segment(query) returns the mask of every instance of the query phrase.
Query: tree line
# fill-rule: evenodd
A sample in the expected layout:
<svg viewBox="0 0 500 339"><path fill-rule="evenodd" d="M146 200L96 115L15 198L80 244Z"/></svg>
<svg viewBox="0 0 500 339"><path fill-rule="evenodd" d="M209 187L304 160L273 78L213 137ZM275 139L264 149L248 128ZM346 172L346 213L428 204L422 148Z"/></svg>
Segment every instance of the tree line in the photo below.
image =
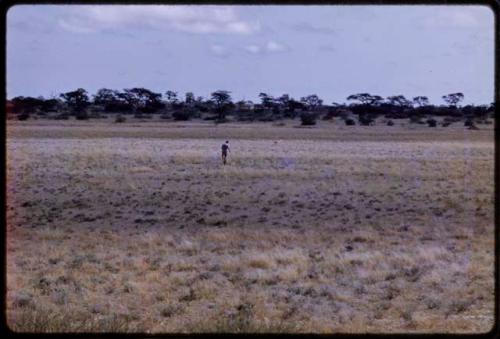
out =
<svg viewBox="0 0 500 339"><path fill-rule="evenodd" d="M431 127L435 127L437 123L433 117L438 116L446 117L441 123L445 126L464 118L466 126L473 127L475 122L492 123L486 119L494 116L495 104L459 106L464 98L463 92L452 93L442 96L443 104L438 106L430 104L427 96L418 96L408 99L402 95L389 96L385 98L367 93L358 93L346 97L347 103L335 103L326 104L315 94L307 95L297 100L287 94L276 97L266 93L260 93L258 104L246 99L234 102L229 91L219 90L212 93L209 98L197 97L191 92L186 92L182 98L177 92L169 90L164 93L157 93L145 88L133 88L120 91L104 88L100 89L91 97L85 89L79 88L49 99L19 96L7 101L7 117L11 119L26 120L33 116L45 116L55 119L68 119L72 116L80 120L102 117L105 113L117 113L116 122L125 121L127 115L147 119L158 113L162 119L183 121L195 119L213 120L218 123L227 122L229 117L241 121L274 121L282 119L294 119L299 117L303 125L314 125L318 119L329 120L336 118L343 119L346 125L372 125L377 117L384 116L388 119L387 125L394 124L392 119L408 119L414 123L427 124Z"/></svg>

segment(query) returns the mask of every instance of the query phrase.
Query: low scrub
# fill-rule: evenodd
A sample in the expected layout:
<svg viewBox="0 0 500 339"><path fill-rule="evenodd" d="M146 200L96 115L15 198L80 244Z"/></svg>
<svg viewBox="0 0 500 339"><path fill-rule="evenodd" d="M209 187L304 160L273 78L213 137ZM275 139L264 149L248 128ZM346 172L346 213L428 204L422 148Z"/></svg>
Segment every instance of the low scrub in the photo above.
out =
<svg viewBox="0 0 500 339"><path fill-rule="evenodd" d="M429 119L425 122L427 123L429 127L436 127L437 125L437 121L434 119Z"/></svg>
<svg viewBox="0 0 500 339"><path fill-rule="evenodd" d="M353 119L349 118L348 118L343 121L345 121L345 125L349 126L353 126L356 125L355 121Z"/></svg>
<svg viewBox="0 0 500 339"><path fill-rule="evenodd" d="M115 122L116 123L122 123L126 121L126 118L124 116L120 115L118 115L117 117L116 115Z"/></svg>
<svg viewBox="0 0 500 339"><path fill-rule="evenodd" d="M301 123L301 125L305 126L309 126L316 125L317 115L313 113L305 112L300 115Z"/></svg>

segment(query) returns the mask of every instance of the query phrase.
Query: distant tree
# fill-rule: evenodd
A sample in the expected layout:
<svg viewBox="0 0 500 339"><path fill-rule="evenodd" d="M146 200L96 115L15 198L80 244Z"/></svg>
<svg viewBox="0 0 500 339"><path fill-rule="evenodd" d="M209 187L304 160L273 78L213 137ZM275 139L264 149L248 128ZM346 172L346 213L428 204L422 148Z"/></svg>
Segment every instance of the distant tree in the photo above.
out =
<svg viewBox="0 0 500 339"><path fill-rule="evenodd" d="M29 114L34 113L44 105L44 101L43 98L39 98L29 97L18 96L11 100L12 108L12 112L18 114L27 114L29 117Z"/></svg>
<svg viewBox="0 0 500 339"><path fill-rule="evenodd" d="M97 105L101 105L105 106L117 101L118 100L115 89L113 90L105 88L100 88L97 92L93 97L93 103Z"/></svg>
<svg viewBox="0 0 500 339"><path fill-rule="evenodd" d="M429 101L427 97L425 96L418 96L413 98L413 103L419 107L421 107L429 105Z"/></svg>
<svg viewBox="0 0 500 339"><path fill-rule="evenodd" d="M496 105L495 102L491 102L488 108L488 112L489 112L491 118L495 118L495 109Z"/></svg>
<svg viewBox="0 0 500 339"><path fill-rule="evenodd" d="M88 115L87 114L86 109L90 104L88 95L86 90L82 88L78 88L77 90L63 93L59 95L64 99L66 103L71 109L76 116L76 118L81 120L88 119Z"/></svg>
<svg viewBox="0 0 500 339"><path fill-rule="evenodd" d="M161 93L156 93L144 88L133 88L131 89L124 89L125 96L128 102L132 104L135 110L140 112L147 113L152 113L157 111L164 106L161 100Z"/></svg>
<svg viewBox="0 0 500 339"><path fill-rule="evenodd" d="M384 99L380 96L376 95L371 95L368 93L361 93L357 94L354 94L347 97L347 100L352 101L358 101L363 105L379 105L383 100Z"/></svg>
<svg viewBox="0 0 500 339"><path fill-rule="evenodd" d="M350 95L346 100L353 101L358 101L358 104L350 104L352 112L358 115L358 120L361 125L370 125L374 122L376 117L382 109L380 106L383 101L383 97L376 95L372 95L368 93L357 93L359 94Z"/></svg>
<svg viewBox="0 0 500 339"><path fill-rule="evenodd" d="M122 92L116 92L116 95L119 101L127 111L135 111L138 105L138 101L136 96L132 93L129 91L125 90Z"/></svg>
<svg viewBox="0 0 500 339"><path fill-rule="evenodd" d="M293 98L289 98L291 99L288 102L288 107L285 112L285 116L286 116L293 119L297 116L297 110L303 110L306 108L304 104L302 102L298 101Z"/></svg>
<svg viewBox="0 0 500 339"><path fill-rule="evenodd" d="M323 120L330 120L339 115L341 111L341 105L333 101L330 107L328 107L328 112L324 115Z"/></svg>
<svg viewBox="0 0 500 339"><path fill-rule="evenodd" d="M397 106L402 108L405 107L410 107L412 106L412 102L408 100L402 95L397 95L395 96L391 96L387 97L387 101L392 105Z"/></svg>
<svg viewBox="0 0 500 339"><path fill-rule="evenodd" d="M93 98L94 105L100 105L104 106L104 111L109 112L115 112L130 111L134 110L135 101L132 94L122 93L118 92L118 91L105 88L102 88L97 91Z"/></svg>
<svg viewBox="0 0 500 339"><path fill-rule="evenodd" d="M59 100L55 98L50 98L52 99L48 99L44 100L40 108L41 108L42 111L47 112L53 112L57 111L61 103L60 100Z"/></svg>
<svg viewBox="0 0 500 339"><path fill-rule="evenodd" d="M446 95L442 96L442 99L450 106L457 107L458 103L464 99L464 95L462 93L458 92L459 93L453 93Z"/></svg>
<svg viewBox="0 0 500 339"><path fill-rule="evenodd" d="M284 94L278 98L277 101L285 109L286 109L291 99L289 95L288 94Z"/></svg>
<svg viewBox="0 0 500 339"><path fill-rule="evenodd" d="M272 96L265 93L261 93L260 92L259 97L261 100L262 105L267 109L272 109L275 100Z"/></svg>
<svg viewBox="0 0 500 339"><path fill-rule="evenodd" d="M321 106L323 102L324 101L317 96L318 95L312 94L314 95L309 95L305 97L302 97L300 100L308 109L314 112L317 108Z"/></svg>
<svg viewBox="0 0 500 339"><path fill-rule="evenodd" d="M191 92L187 92L185 95L185 104L191 106L195 104L195 97L193 93Z"/></svg>
<svg viewBox="0 0 500 339"><path fill-rule="evenodd" d="M167 102L171 105L177 102L178 101L177 94L176 92L169 90L164 94L166 94L167 100Z"/></svg>
<svg viewBox="0 0 500 339"><path fill-rule="evenodd" d="M224 121L226 117L226 113L228 108L229 108L232 103L230 93L231 92L223 90L219 90L212 93L211 92L211 97L215 105L215 110L217 114L217 120L220 121Z"/></svg>

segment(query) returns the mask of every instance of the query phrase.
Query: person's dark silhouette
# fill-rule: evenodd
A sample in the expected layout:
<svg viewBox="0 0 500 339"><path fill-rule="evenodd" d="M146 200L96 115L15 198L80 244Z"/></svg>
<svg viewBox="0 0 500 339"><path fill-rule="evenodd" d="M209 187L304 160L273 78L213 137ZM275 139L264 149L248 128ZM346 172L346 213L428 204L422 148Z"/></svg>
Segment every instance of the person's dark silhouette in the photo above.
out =
<svg viewBox="0 0 500 339"><path fill-rule="evenodd" d="M226 164L227 160L227 155L228 151L230 151L229 145L229 141L227 141L221 146L222 152L222 161L224 165Z"/></svg>

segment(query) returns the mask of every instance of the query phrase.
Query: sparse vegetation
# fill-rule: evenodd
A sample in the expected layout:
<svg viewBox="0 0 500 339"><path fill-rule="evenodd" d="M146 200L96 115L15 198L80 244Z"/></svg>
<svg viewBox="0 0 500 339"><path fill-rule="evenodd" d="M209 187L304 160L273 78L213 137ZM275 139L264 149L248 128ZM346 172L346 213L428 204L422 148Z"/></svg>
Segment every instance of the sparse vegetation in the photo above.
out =
<svg viewBox="0 0 500 339"><path fill-rule="evenodd" d="M68 332L279 332L331 333L404 332L476 333L489 331L494 321L494 161L493 125L481 125L480 131L467 131L460 122L443 129L397 120L397 126L345 126L342 118L333 123L318 119L315 128L295 128L301 123L287 118L282 126L256 122L216 126L210 122L177 122L183 128L157 128L154 121L119 125L103 121L76 122L72 119L54 124L47 120L11 121L7 124L6 247L6 323L16 331ZM231 151L227 167L220 166L218 154L221 140L231 139Z"/></svg>
<svg viewBox="0 0 500 339"><path fill-rule="evenodd" d="M212 93L209 99L194 96L193 92L187 92L184 100L180 99L177 93L171 90L165 92L162 101L162 94L143 88L133 88L120 91L102 88L90 99L85 89L79 89L61 94L60 99L50 98L15 97L7 101L7 116L9 120L15 117L21 121L27 120L32 114L34 119L53 119L59 117L66 119L72 116L78 120L103 119L101 113L113 113L123 115L132 115L139 121L150 119L156 121L174 120L185 121L196 119L205 120L212 120L217 123L224 123L234 121L248 121L271 122L299 117L302 125L309 126L315 125L317 120L331 120L338 115L351 127L350 116L357 116L360 126L376 126L377 118L383 116L388 119L409 119L412 124L426 124L430 127L436 127L433 122L427 123L424 118L445 117L441 125L447 127L453 122L461 120L483 122L489 117L494 118L495 104L485 105L472 105L458 106L465 96L461 93L452 93L442 97L446 105L431 105L426 96L418 96L410 100L401 95L395 95L385 98L367 93L350 94L346 99L349 103L340 104L335 102L330 105L326 104L315 93L296 100L287 94L275 97L267 93L259 93L260 104L247 100L242 100L234 103L229 90L218 90ZM468 127L476 130L476 126ZM89 108L93 113L88 113Z"/></svg>

